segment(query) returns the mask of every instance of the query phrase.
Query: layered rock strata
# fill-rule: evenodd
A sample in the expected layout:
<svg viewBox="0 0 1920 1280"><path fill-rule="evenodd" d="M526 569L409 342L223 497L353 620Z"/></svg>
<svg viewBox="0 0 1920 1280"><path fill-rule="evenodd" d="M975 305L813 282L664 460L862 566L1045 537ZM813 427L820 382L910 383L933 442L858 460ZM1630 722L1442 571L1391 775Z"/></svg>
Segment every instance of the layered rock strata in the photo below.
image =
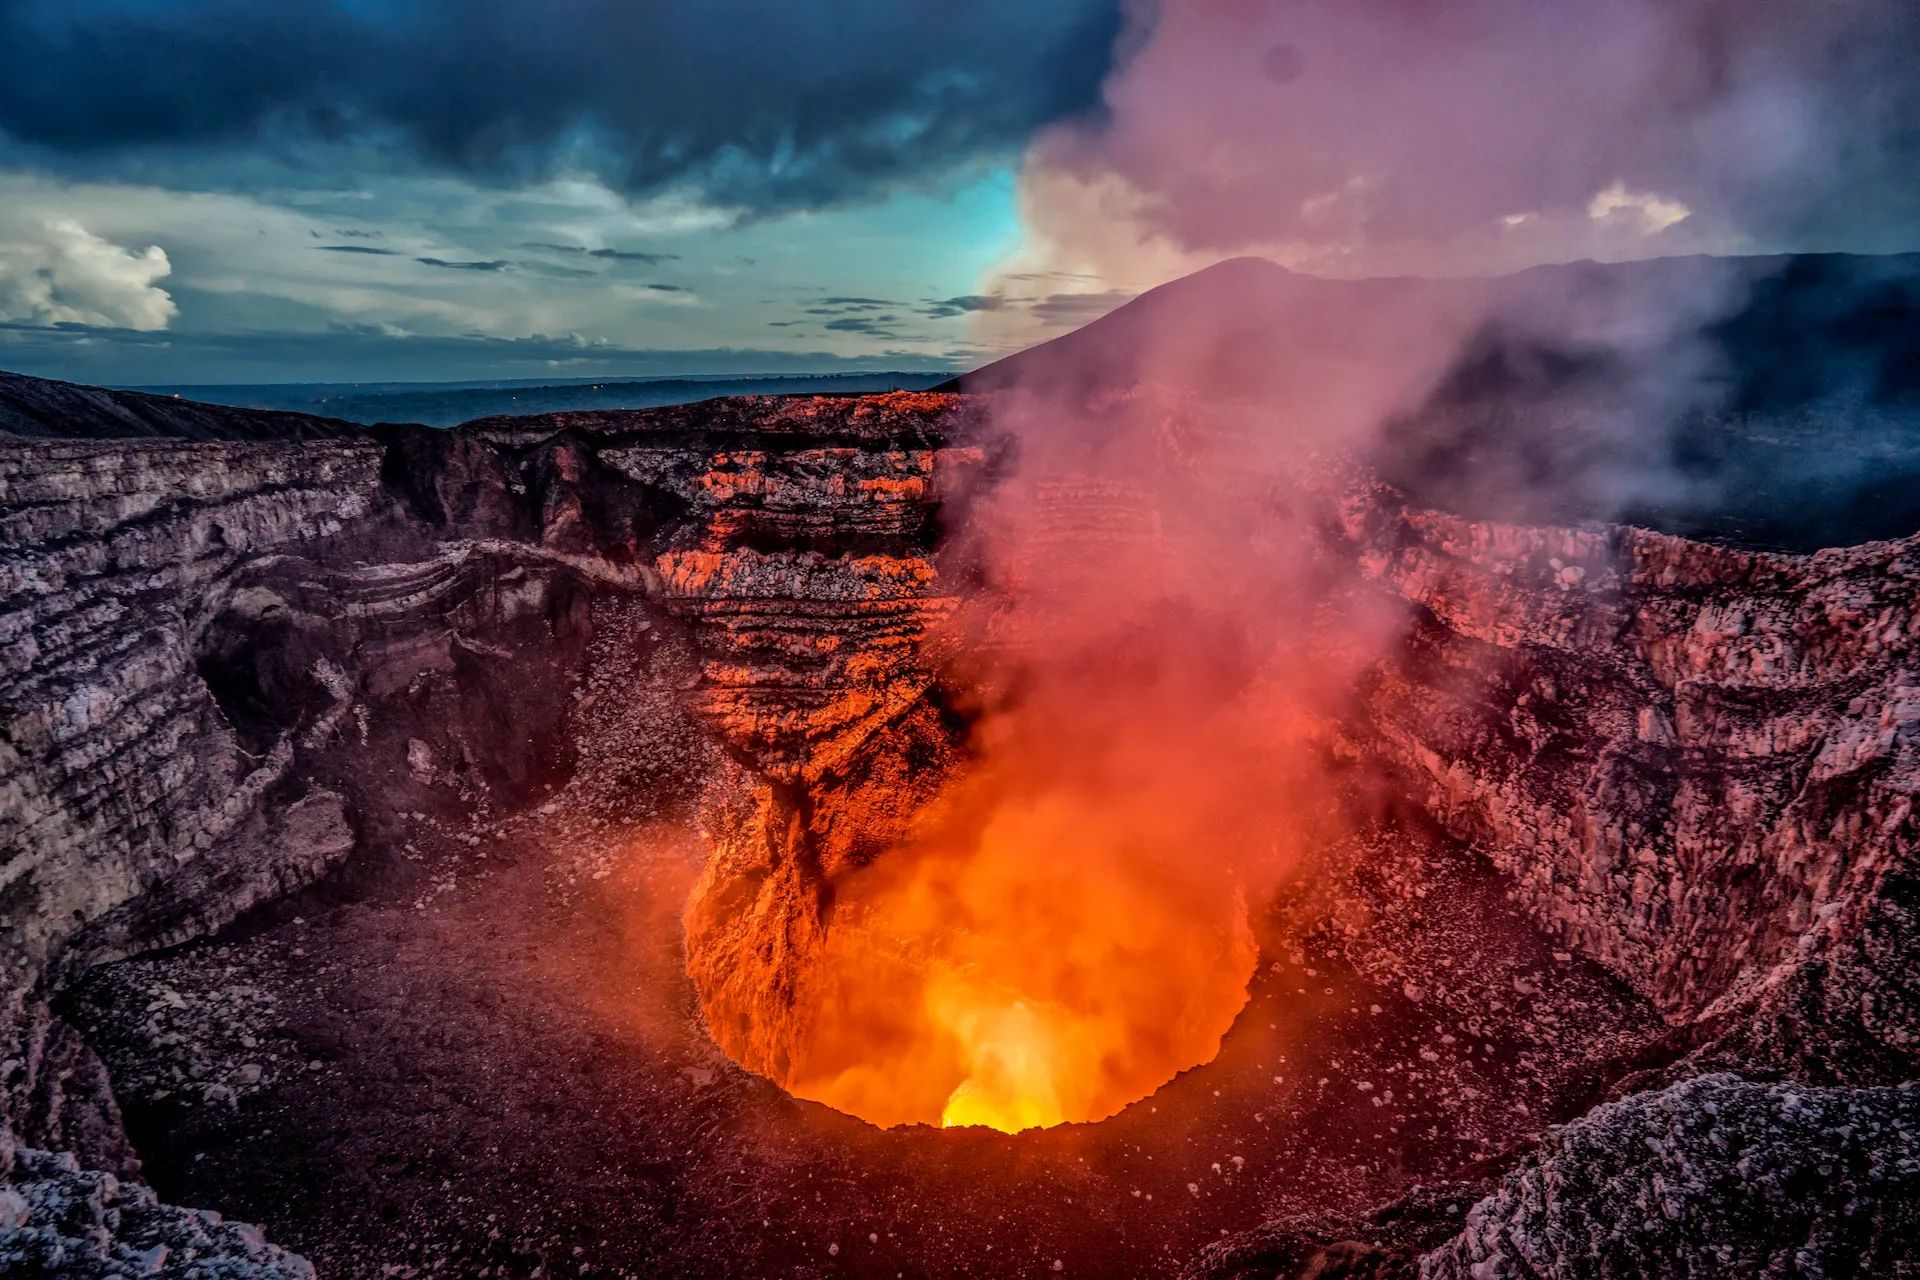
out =
<svg viewBox="0 0 1920 1280"><path fill-rule="evenodd" d="M986 465L985 451L967 442L968 412L956 396L895 396L880 415L863 410L822 421L811 437L771 434L758 444L692 455L650 447L612 450L610 465L670 489L687 504L690 521L658 554L659 578L667 606L688 626L705 664L695 703L727 749L752 772L747 792L717 796L710 819L714 856L687 909L689 963L714 1037L737 1061L777 1080L786 1079L800 1056L800 1008L809 959L824 942L836 881L892 846L939 784L958 744L927 651L929 638L956 605L933 563L941 506L968 490Z"/></svg>
<svg viewBox="0 0 1920 1280"><path fill-rule="evenodd" d="M1410 507L1389 490L1362 486L1344 507L1344 531L1364 575L1415 607L1410 643L1372 676L1350 748L1395 770L1434 817L1505 870L1537 918L1572 946L1610 966L1679 1021L1726 1025L1740 1009L1821 1021L1804 1047L1776 1046L1818 1074L1909 1074L1920 1025L1913 918L1920 759L1920 537L1795 557L1709 546L1632 528L1557 530L1480 524Z"/></svg>
<svg viewBox="0 0 1920 1280"><path fill-rule="evenodd" d="M687 695L755 782L720 787L716 818L736 804L771 815L763 824L722 822L718 862L737 855L754 831L794 820L808 784L860 775L887 793L916 774L903 755L861 751L877 730L919 717L928 677L912 652L945 603L932 588L933 513L981 456L946 439L967 412L953 396L744 402L702 408L486 422L458 432L348 431L300 444L230 440L233 415L132 399L137 424L99 423L97 397L38 383L25 395L45 436L72 414L80 431L168 431L223 439L29 440L0 457L0 633L8 642L7 730L0 744L6 945L0 1028L19 1049L0 1062L0 1097L23 1134L125 1175L137 1170L97 1063L43 1002L86 965L199 936L358 857L381 857L392 812L511 805L569 766L562 711L590 633L588 601L609 594L634 596L680 620L704 657L703 677ZM841 857L870 856L884 841L845 785L819 787L807 815Z"/></svg>

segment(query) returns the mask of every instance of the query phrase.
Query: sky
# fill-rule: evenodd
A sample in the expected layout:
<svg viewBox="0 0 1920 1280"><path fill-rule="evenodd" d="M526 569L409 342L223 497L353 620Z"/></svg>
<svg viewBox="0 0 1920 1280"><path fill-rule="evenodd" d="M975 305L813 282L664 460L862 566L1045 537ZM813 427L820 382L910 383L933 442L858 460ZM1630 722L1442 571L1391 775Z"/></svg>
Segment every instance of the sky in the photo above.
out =
<svg viewBox="0 0 1920 1280"><path fill-rule="evenodd" d="M943 6L868 0L792 4L699 0L0 0L0 286L0 368L110 383L396 380L961 368L982 358L969 318L984 282L1020 241L1014 168L1036 128L1096 108L1120 19L1112 0L982 0Z"/></svg>
<svg viewBox="0 0 1920 1280"><path fill-rule="evenodd" d="M962 368L1091 319L1150 285L1237 253L1327 275L1484 273L1582 257L1919 247L1920 7L1873 0L1615 0L1594 7L1519 0L966 0L0 0L0 368L112 384L583 377Z"/></svg>

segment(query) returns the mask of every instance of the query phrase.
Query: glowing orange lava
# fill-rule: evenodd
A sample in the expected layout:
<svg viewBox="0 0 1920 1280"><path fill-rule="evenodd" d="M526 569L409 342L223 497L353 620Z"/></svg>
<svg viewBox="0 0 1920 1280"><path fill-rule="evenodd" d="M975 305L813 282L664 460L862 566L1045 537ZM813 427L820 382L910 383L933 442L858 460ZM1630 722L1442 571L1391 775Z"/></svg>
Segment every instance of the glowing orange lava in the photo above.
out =
<svg viewBox="0 0 1920 1280"><path fill-rule="evenodd" d="M839 887L827 947L807 969L805 1050L786 1083L792 1092L881 1124L981 1125L1008 1132L1109 1117L1186 1069L1210 1060L1244 1002L1256 952L1240 892L1218 874L1218 859L1182 856L1152 824L1133 824L1081 795L1055 793L1001 799L984 822L951 823L911 846L894 850Z"/></svg>

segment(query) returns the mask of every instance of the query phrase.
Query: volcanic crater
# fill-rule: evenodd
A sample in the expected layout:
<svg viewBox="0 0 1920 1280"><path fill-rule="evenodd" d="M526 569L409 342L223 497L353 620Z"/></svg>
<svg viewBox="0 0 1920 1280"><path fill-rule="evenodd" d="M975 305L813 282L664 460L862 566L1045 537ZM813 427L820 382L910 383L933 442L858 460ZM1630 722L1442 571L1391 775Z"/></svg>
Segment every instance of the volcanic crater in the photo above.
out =
<svg viewBox="0 0 1920 1280"><path fill-rule="evenodd" d="M1920 784L1920 538L1805 551L1597 522L1511 523L1386 482L1366 460L1313 456L1283 477L1252 473L1209 404L1131 392L1079 405L1107 442L1075 466L1007 433L1006 392L741 399L642 411L483 420L445 431L276 418L8 377L4 580L6 1005L17 1053L0 1066L10 1259L25 1274L127 1274L152 1252L255 1276L321 1275L1630 1275L1705 1249L1724 1265L1844 1257L1863 1274L1906 1274L1920 1173L1914 791ZM1232 494L1231 519L1167 494Z"/></svg>

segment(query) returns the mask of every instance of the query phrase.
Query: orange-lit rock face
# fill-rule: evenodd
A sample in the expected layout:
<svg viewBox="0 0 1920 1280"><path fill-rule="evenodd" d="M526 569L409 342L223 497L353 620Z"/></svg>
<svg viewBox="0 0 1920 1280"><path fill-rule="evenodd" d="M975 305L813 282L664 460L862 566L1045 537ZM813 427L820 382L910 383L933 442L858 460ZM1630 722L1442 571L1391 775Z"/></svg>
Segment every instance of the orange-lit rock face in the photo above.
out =
<svg viewBox="0 0 1920 1280"><path fill-rule="evenodd" d="M992 469L994 449L945 438L863 438L843 423L831 441L712 452L709 466L650 472L705 517L655 560L662 585L703 651L705 676L689 696L744 768L735 789L708 797L712 859L686 910L687 960L712 1037L736 1061L791 1091L879 1124L982 1125L1009 1131L1106 1118L1213 1056L1243 1005L1256 956L1246 908L1273 862L1285 812L1273 793L1289 772L1267 750L1283 717L1255 691L1270 656L1236 613L1248 608L1181 509L1171 532L1155 493L1099 471L1034 471L1010 499L983 513L974 480Z"/></svg>
<svg viewBox="0 0 1920 1280"><path fill-rule="evenodd" d="M963 755L938 716L911 714L877 738L858 766L796 802L793 791L769 785L712 818L714 856L687 912L689 960L715 1040L737 1060L795 1093L880 1124L986 1125L1006 1131L1108 1117L1188 1068L1210 1061L1243 1004L1256 953L1247 918L1248 890L1224 846L1248 846L1254 821L1224 825L1189 773L1081 742L1034 739L1024 715L976 724Z"/></svg>

